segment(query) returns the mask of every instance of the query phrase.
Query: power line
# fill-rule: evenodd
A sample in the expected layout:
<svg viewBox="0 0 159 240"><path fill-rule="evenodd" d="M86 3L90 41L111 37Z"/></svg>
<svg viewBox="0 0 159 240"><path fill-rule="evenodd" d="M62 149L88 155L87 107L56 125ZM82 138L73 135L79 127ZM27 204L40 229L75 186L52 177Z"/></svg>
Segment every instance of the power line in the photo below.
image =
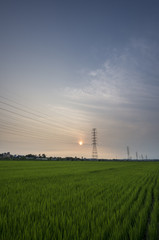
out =
<svg viewBox="0 0 159 240"><path fill-rule="evenodd" d="M0 119L0 123L3 127L4 126L8 127L13 130L14 129L21 131L22 130L24 131L33 134L31 133L38 135L38 136L42 136L43 138L42 134L39 134L42 129L40 128L38 128L32 125L28 125L30 126L26 128L26 127L18 125L17 124L12 122L4 121ZM45 135L47 134L46 130L49 131L49 129L45 129Z"/></svg>
<svg viewBox="0 0 159 240"><path fill-rule="evenodd" d="M10 110L6 109L0 107L1 110L14 114L20 116L24 118L26 118L30 120L31 120L45 124L46 124L46 123L39 120L37 120L31 117L25 116L23 115Z"/></svg>
<svg viewBox="0 0 159 240"><path fill-rule="evenodd" d="M0 98L4 99L12 103L16 103L15 104L26 108L30 110L29 111L31 110L32 111L35 113L36 112L39 114L41 114L45 116L50 117L50 116L44 113L31 108L25 105L15 101L15 100L12 99L12 100L3 96L0 96Z"/></svg>
<svg viewBox="0 0 159 240"><path fill-rule="evenodd" d="M26 129L19 129L19 128L14 126L14 127L11 126L7 124L1 123L0 124L1 125L0 130L4 129L2 130L8 130L13 132L11 133L13 133L26 134L25 137L33 137L40 138L46 140L50 140L50 141L54 140L59 141L64 143L65 141L61 139L61 138L54 135L53 135L49 137L48 138L48 134L45 133L44 135L42 134L40 134L36 132L29 131Z"/></svg>
<svg viewBox="0 0 159 240"><path fill-rule="evenodd" d="M26 139L26 135L23 135L23 133L18 131L8 129L2 128L1 127L0 132L4 132L6 135L6 133L9 134L14 135L12 136L17 135L21 137L25 137ZM29 137L33 138L31 137L36 138L39 140L43 140L43 141L47 139L40 138L35 136L30 135L27 137Z"/></svg>
<svg viewBox="0 0 159 240"><path fill-rule="evenodd" d="M45 117L43 117L37 114L31 112L23 109L15 106L11 104L6 103L2 101L0 101L0 103L1 103L8 106L13 108L24 112L27 113L31 114L31 115L45 119Z"/></svg>
<svg viewBox="0 0 159 240"><path fill-rule="evenodd" d="M1 127L0 131L2 131L6 133L14 135L14 134L23 137L33 137L38 139L42 138L42 140L46 140L62 142L66 144L71 144L75 142L72 142L69 143L63 140L64 135L65 136L69 137L74 137L74 133L73 135L70 131L76 128L68 127L66 126L65 128L60 124L50 122L48 121L52 121L43 116L51 117L45 113L41 113L37 111L31 112L32 110L30 111L29 107L24 107L29 109L29 111L20 107L18 107L13 104L4 101L0 101L1 104L10 108L12 108L19 111L19 112L3 107L0 107L0 109L8 115L9 113L9 118L8 116L9 121L0 119ZM23 106L25 105L16 102L5 97L1 96L0 97L1 98L8 101L13 102L17 105ZM20 125L25 122L23 121L32 121L32 123L25 127ZM41 129L40 125L35 125L36 123L43 124L48 127L42 128ZM50 132L51 129L55 131L52 136L50 136L51 130ZM60 134L58 132L57 134L57 129L61 129ZM6 114L5 116L4 114L0 116L5 118ZM17 125L17 118L19 121L19 125ZM45 133L37 132L38 130ZM22 118L24 119L22 122ZM26 115L23 114L25 113ZM69 136L68 135L69 132Z"/></svg>
<svg viewBox="0 0 159 240"><path fill-rule="evenodd" d="M72 129L77 130L71 127L67 127L64 128L62 123L62 125L58 123L55 123L55 119L54 118L54 123L52 123L52 117L46 114L36 110L34 110L29 107L10 99L3 96L0 96L0 98L4 99L10 102L12 103L10 103L2 101L0 101L1 103L18 110L21 111L26 112L24 113L30 114L36 117L39 117L45 119L45 121L46 121L53 126L57 128L63 129L64 130L62 131L69 132L69 135ZM24 107L28 109L30 110L28 111L23 109L13 105L14 104L10 104L13 103L13 102L17 105L23 106ZM69 116L67 115L66 114L64 123L66 124L67 121ZM50 118L51 119L47 119L46 116ZM34 113L32 112L30 111L34 111Z"/></svg>
<svg viewBox="0 0 159 240"><path fill-rule="evenodd" d="M31 117L25 116L19 113L6 109L0 107L0 110L11 113L12 114L14 114L21 117L31 120L35 122L44 124L48 126L49 125L52 127L55 127L50 124L47 123L33 118ZM57 126L56 127L58 127L58 128L62 129L62 127ZM66 131L68 130L64 129L62 130Z"/></svg>
<svg viewBox="0 0 159 240"><path fill-rule="evenodd" d="M31 120L35 122L41 123L47 125L48 127L48 125L57 129L58 127L59 129L64 131L63 133L64 135L64 132L69 132L69 136L70 134L70 130L67 129L63 127L59 124L55 123L54 124L47 122L42 121L38 119L38 120L32 117L23 115L23 114L15 112L15 111L10 110L0 107L1 110L5 111L18 116ZM4 103L2 103L10 106L11 106L11 107L16 109L18 109L17 108L10 104ZM18 108L19 111L21 109L19 108ZM44 117L41 118L45 119ZM1 101L0 101L1 103L3 102ZM25 110L22 111L25 112ZM70 128L71 130L73 129L71 128ZM49 121L48 119L47 121Z"/></svg>
<svg viewBox="0 0 159 240"><path fill-rule="evenodd" d="M15 130L5 129L7 128L2 128L1 127L0 132L4 132L6 134L10 134L14 136L18 136L26 138L25 139L29 137L30 138L36 138L36 142L37 144L39 140L41 143L41 141L45 142L49 140L51 140L46 138L45 138L34 135L28 134L27 136L26 133L20 132ZM58 139L53 139L61 143L63 143L68 144L68 143ZM5 139L2 140L5 141ZM69 144L71 144L70 142Z"/></svg>
<svg viewBox="0 0 159 240"><path fill-rule="evenodd" d="M29 134L29 136L35 136L44 138L46 136L39 135L38 133L26 130L27 129L20 129L14 126L15 127L12 127L8 125L6 125L2 123L0 123L0 127L1 125L0 130L3 129L14 131L21 133ZM47 139L49 139L48 137Z"/></svg>

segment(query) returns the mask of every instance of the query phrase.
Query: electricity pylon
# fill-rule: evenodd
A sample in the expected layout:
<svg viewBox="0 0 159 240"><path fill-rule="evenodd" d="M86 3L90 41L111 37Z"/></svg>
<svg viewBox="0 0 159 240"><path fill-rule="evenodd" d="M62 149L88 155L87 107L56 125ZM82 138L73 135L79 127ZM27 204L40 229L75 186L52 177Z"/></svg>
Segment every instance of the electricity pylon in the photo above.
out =
<svg viewBox="0 0 159 240"><path fill-rule="evenodd" d="M92 131L92 147L93 145L92 154L92 158L94 159L98 159L97 148L97 135L96 128L93 128Z"/></svg>
<svg viewBox="0 0 159 240"><path fill-rule="evenodd" d="M129 146L127 146L127 151L128 161L130 159L130 155Z"/></svg>

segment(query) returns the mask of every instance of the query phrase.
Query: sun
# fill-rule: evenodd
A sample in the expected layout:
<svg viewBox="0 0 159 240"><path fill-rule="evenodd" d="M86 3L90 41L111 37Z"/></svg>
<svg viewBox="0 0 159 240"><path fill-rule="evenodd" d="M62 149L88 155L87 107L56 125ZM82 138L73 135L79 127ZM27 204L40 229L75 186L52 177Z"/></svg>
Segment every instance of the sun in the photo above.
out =
<svg viewBox="0 0 159 240"><path fill-rule="evenodd" d="M83 141L79 141L79 144L80 146L83 145Z"/></svg>

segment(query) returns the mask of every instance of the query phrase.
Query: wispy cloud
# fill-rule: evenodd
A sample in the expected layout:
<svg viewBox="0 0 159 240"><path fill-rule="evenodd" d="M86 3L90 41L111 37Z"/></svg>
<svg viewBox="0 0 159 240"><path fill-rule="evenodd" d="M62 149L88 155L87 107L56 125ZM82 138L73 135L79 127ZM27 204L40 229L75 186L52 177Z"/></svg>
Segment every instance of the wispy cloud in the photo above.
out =
<svg viewBox="0 0 159 240"><path fill-rule="evenodd" d="M121 52L113 51L111 58L106 60L99 68L84 72L83 76L81 79L81 87L76 88L70 87L65 88L64 95L68 102L70 107L79 111L82 111L84 116L85 116L104 134L101 136L101 141L106 150L108 147L117 149L129 143L135 143L137 147L143 143L147 144L142 140L148 137L151 139L149 146L153 144L156 138L154 134L154 129L159 133L158 123L159 117L159 105L158 107L159 97L158 93L159 91L159 72L157 65L159 58L159 54L153 49L158 47L144 40L132 40L128 47Z"/></svg>
<svg viewBox="0 0 159 240"><path fill-rule="evenodd" d="M155 68L158 56L154 54L155 50L149 44L144 41L138 40L140 41L134 40L129 48L124 49L123 53L117 54L113 54L112 58L104 63L100 68L92 70L87 72L87 76L83 76L83 81L87 78L87 83L84 87L80 88L71 88L67 87L65 90L65 95L69 98L73 100L87 104L93 101L93 105L95 100L99 103L100 101L106 104L111 105L119 105L123 107L129 106L143 107L143 101L149 102L152 101L152 105L158 96L159 85L157 79L159 75L159 71L158 68Z"/></svg>

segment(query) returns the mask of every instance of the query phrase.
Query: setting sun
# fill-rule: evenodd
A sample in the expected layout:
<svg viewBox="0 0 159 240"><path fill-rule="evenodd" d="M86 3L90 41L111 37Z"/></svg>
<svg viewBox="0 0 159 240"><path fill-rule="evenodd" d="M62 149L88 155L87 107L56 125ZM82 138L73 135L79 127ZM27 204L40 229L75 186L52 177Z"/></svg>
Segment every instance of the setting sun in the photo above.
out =
<svg viewBox="0 0 159 240"><path fill-rule="evenodd" d="M83 141L79 141L79 145L83 145Z"/></svg>

